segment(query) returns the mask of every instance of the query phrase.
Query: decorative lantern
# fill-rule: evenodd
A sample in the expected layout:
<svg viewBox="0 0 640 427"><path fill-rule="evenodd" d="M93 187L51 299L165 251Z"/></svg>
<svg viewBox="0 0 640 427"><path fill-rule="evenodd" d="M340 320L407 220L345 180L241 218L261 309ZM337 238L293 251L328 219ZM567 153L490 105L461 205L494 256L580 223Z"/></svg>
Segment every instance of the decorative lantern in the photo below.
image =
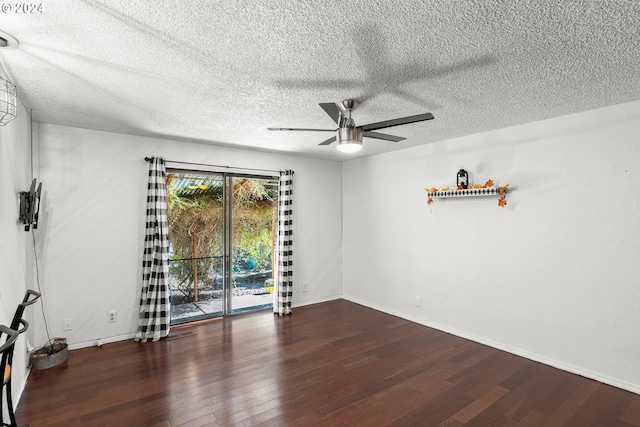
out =
<svg viewBox="0 0 640 427"><path fill-rule="evenodd" d="M469 184L468 175L467 171L466 171L462 168L458 171L457 175L457 179L456 181L458 188L460 188L467 189Z"/></svg>

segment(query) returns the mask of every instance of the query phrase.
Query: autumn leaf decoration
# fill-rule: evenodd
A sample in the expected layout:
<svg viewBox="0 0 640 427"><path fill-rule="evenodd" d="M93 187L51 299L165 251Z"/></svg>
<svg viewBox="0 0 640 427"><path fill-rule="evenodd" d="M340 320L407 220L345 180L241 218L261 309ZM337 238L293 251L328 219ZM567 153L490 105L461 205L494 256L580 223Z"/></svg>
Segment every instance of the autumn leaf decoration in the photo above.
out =
<svg viewBox="0 0 640 427"><path fill-rule="evenodd" d="M498 201L498 206L502 207L503 209L506 204L507 204L506 197L505 193L509 187L509 184L505 184L505 185L499 188L498 192L501 196Z"/></svg>
<svg viewBox="0 0 640 427"><path fill-rule="evenodd" d="M424 190L428 193L434 193L438 191L438 189L434 187L425 187ZM432 197L428 197L427 203L429 206L429 207L431 211L431 206L434 202L433 198Z"/></svg>

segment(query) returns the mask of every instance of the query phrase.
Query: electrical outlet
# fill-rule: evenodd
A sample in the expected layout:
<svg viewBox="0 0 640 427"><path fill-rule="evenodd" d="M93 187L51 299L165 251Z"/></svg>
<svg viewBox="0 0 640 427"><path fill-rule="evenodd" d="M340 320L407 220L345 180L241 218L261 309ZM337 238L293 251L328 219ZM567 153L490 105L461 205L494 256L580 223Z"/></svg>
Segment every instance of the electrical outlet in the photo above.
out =
<svg viewBox="0 0 640 427"><path fill-rule="evenodd" d="M304 282L302 285L302 292L307 292L308 290L308 283Z"/></svg>
<svg viewBox="0 0 640 427"><path fill-rule="evenodd" d="M108 323L113 323L117 321L117 311L113 310L108 312Z"/></svg>
<svg viewBox="0 0 640 427"><path fill-rule="evenodd" d="M421 305L421 297L419 296L415 296L415 306L420 307Z"/></svg>
<svg viewBox="0 0 640 427"><path fill-rule="evenodd" d="M70 318L68 318L63 320L63 330L65 331L69 331L73 329L72 324L72 319Z"/></svg>

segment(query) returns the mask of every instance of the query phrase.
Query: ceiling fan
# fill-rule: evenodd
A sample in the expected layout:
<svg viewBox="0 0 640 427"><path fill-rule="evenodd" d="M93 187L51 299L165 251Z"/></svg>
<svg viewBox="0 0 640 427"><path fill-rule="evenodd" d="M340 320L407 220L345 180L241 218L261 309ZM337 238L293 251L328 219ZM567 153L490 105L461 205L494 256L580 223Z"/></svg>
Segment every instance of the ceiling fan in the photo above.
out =
<svg viewBox="0 0 640 427"><path fill-rule="evenodd" d="M362 148L362 138L366 137L396 142L406 139L406 138L381 133L373 131L385 128L434 119L434 116L430 113L426 113L379 122L361 126L357 126L351 116L351 112L359 102L350 98L339 103L319 103L320 106L334 121L338 125L337 129L288 128L268 128L268 130L277 131L313 131L336 132L336 135L320 143L319 145L328 145L336 141L338 142L338 150L350 153L358 151Z"/></svg>

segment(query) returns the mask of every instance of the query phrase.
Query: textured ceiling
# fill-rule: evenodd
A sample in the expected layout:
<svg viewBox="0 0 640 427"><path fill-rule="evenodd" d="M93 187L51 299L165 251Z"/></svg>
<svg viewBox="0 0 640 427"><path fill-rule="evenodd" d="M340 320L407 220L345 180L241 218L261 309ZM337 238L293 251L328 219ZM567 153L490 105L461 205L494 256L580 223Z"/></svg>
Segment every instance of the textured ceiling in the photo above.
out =
<svg viewBox="0 0 640 427"><path fill-rule="evenodd" d="M116 132L262 149L330 159L343 159L364 156L640 99L640 2L632 0L442 1L392 0L314 1L273 0L165 1L49 0L32 13L18 13L17 4L6 2L0 14L0 30L18 39L18 44L0 50L0 63L37 121ZM397 143L364 138L364 149L356 154L339 153L333 146L317 146L328 134L317 132L268 132L267 127L335 128L334 124L317 103L339 102L350 97L362 101L352 115L358 125L431 111L436 119L383 130L408 139Z"/></svg>

